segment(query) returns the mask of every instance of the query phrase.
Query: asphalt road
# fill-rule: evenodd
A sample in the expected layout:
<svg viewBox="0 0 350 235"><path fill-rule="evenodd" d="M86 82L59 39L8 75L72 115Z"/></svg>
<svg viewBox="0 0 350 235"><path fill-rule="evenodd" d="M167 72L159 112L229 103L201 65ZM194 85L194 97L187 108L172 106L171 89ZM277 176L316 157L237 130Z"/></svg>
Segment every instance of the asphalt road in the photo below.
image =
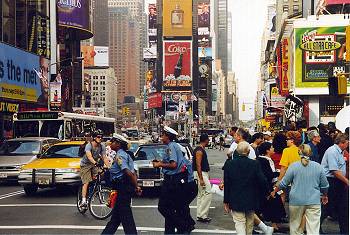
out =
<svg viewBox="0 0 350 235"><path fill-rule="evenodd" d="M76 196L72 189L68 188L39 190L35 196L29 197L25 195L22 187L17 185L0 184L0 234L100 234L108 220L101 221L95 220L87 211L86 215L82 215L78 212L75 204ZM163 234L164 221L157 209L158 200L156 194L148 193L140 198L135 198L132 203L134 216L137 227L140 234ZM224 213L222 205L222 197L214 194L209 216L213 218L212 222L208 224L197 223L193 234L232 234L235 232L231 216ZM222 178L222 172L221 168L226 158L224 152L216 150L208 150L209 159L211 170L210 174L212 178ZM338 233L338 228L334 222L327 220L324 225L324 231L328 233ZM196 210L194 200L191 207L191 212L194 219ZM118 231L118 234L123 234L121 226ZM284 224L285 231L288 231L288 225Z"/></svg>

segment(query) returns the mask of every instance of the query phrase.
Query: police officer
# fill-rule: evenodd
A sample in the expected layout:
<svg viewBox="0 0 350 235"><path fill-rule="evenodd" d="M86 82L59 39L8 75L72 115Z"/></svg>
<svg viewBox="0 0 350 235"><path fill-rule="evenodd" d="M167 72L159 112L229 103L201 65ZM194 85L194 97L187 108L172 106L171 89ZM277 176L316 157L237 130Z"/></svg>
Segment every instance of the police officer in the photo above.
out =
<svg viewBox="0 0 350 235"><path fill-rule="evenodd" d="M112 216L110 220L101 234L114 234L117 230L121 222L122 223L125 234L137 234L137 232L132 212L130 205L132 195L136 192L137 195L141 195L141 188L137 186L137 178L135 174L134 168L134 164L132 158L126 153L128 142L124 137L118 134L114 133L111 142L110 148L116 152L110 172L111 177L112 181L113 189L117 190L117 202L114 207L112 212Z"/></svg>
<svg viewBox="0 0 350 235"><path fill-rule="evenodd" d="M161 161L153 161L153 166L156 168L162 168L162 172L164 175L164 179L159 200L158 209L159 211L165 219L165 234L174 234L177 227L177 233L188 233L194 229L193 224L189 223L189 219L188 216L183 216L188 213L185 207L189 203L185 201L184 192L185 191L189 176L186 165L187 165L179 144L175 142L176 137L178 133L170 127L165 126L162 137L162 142L167 145L166 153Z"/></svg>

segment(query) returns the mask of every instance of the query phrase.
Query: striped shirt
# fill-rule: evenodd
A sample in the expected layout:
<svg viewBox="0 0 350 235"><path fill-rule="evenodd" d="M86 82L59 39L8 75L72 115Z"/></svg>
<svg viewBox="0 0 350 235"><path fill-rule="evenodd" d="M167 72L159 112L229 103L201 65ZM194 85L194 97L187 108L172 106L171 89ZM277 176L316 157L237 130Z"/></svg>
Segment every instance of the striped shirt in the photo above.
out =
<svg viewBox="0 0 350 235"><path fill-rule="evenodd" d="M290 184L292 184L290 193L289 198L290 198L289 205L295 206L314 205L320 205L320 194L327 192L329 185L326 176L324 168L318 163L313 161L309 161L308 165L304 166L300 161L292 164L289 167L279 186L280 189L285 189Z"/></svg>

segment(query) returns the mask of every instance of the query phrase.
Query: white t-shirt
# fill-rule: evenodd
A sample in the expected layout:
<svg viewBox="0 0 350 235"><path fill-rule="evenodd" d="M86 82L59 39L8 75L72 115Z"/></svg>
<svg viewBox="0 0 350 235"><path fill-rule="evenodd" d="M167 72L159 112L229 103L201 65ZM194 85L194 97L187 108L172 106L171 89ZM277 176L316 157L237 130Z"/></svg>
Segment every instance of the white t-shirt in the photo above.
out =
<svg viewBox="0 0 350 235"><path fill-rule="evenodd" d="M255 151L249 144L250 151L248 157L250 159L255 160L256 158ZM238 145L236 142L233 142L230 147L228 151L229 153L233 154L236 149Z"/></svg>

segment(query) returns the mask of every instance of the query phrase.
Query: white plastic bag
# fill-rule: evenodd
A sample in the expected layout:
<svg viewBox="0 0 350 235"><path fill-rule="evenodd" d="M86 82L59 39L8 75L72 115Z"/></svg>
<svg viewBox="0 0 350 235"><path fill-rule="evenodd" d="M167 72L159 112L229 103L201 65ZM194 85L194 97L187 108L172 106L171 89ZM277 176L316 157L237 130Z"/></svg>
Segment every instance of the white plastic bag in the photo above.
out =
<svg viewBox="0 0 350 235"><path fill-rule="evenodd" d="M224 195L224 190L220 190L219 185L213 184L211 188L211 193L214 193L218 195L223 197Z"/></svg>

